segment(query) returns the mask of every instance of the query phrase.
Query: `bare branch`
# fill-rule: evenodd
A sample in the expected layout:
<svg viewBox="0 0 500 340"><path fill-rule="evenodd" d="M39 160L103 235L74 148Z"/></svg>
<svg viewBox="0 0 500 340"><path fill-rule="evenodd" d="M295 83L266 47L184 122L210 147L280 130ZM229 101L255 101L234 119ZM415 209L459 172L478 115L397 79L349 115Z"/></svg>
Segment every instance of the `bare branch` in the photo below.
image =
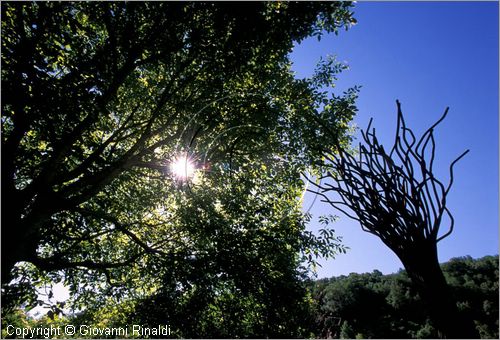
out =
<svg viewBox="0 0 500 340"><path fill-rule="evenodd" d="M336 176L330 172L320 178L330 178L332 182L319 184L309 180L318 190L324 201L351 218L360 222L363 229L379 237L397 253L404 244L426 240L437 242L450 235L453 229L454 221L446 205L446 197L453 182L453 167L468 151L459 156L450 166L450 183L446 186L434 176L433 171L435 156L435 146L434 129L446 117L448 110L417 140L413 132L406 125L399 100L397 103L397 128L394 143L388 154L376 138L376 132L371 119L366 130L361 132L364 143L359 145L359 159L341 149L335 141L338 152L334 153L329 149L321 150L325 159L335 168ZM438 238L439 228L445 213L451 219L448 231ZM334 199L329 196L331 192L341 199ZM428 147L431 152L426 154Z"/></svg>

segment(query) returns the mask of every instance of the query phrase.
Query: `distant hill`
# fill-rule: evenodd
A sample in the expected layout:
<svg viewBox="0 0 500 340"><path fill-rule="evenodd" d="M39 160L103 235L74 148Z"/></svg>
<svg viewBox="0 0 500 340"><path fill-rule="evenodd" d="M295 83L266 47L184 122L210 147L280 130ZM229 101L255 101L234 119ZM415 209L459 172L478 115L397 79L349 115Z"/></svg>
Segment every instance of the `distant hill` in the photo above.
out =
<svg viewBox="0 0 500 340"><path fill-rule="evenodd" d="M344 275L327 279L319 279L310 283L311 294L315 302L315 336L320 337L345 338L436 338L437 334L432 324L427 318L421 301L404 270L386 276L376 270L371 273ZM440 265L454 293L459 309L474 320L481 338L499 338L499 259L497 255L474 259L469 256L454 258Z"/></svg>

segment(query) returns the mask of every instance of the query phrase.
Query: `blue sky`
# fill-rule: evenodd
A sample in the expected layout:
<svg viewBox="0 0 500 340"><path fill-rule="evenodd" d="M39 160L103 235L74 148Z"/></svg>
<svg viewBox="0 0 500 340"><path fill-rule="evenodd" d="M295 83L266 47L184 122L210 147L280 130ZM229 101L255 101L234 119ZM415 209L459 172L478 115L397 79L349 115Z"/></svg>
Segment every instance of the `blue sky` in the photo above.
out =
<svg viewBox="0 0 500 340"><path fill-rule="evenodd" d="M451 107L448 116L435 133L437 147L436 172L439 178L447 180L449 163L466 149L472 151L455 166L455 183L448 197L448 205L455 218L455 230L450 236L439 243L439 261L445 261L453 257L468 255L476 257L498 253L498 74L498 2L357 2L354 10L358 24L346 32L325 36L318 42L316 38L306 40L294 48L291 58L297 77L309 76L320 57L333 54L350 65L350 70L341 74L335 91L339 93L349 87L356 85L363 86L357 103L359 112L354 122L361 128L365 128L372 116L380 141L390 144L395 133L396 115L395 99L401 101L407 124L419 135L440 117L446 107ZM318 277L370 271L378 269L385 273L396 272L402 265L395 255L374 236L363 232L357 223L343 217L335 226L338 235L343 236L345 245L351 248L346 255L339 255L335 260L323 261L323 268L318 270ZM315 202L311 212L316 216L334 211L323 203ZM310 204L311 196L306 199L305 205Z"/></svg>

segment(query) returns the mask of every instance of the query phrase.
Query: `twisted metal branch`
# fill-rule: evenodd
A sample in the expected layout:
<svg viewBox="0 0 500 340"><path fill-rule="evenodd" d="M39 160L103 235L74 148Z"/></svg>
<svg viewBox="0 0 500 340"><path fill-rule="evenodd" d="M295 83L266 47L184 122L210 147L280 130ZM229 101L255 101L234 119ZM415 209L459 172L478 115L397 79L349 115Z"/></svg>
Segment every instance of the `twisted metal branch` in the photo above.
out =
<svg viewBox="0 0 500 340"><path fill-rule="evenodd" d="M332 179L327 183L310 181L319 189L318 194L328 203L349 217L360 222L362 229L379 237L386 244L397 253L409 243L428 241L438 242L452 233L455 221L446 205L446 197L454 181L453 166L470 151L468 149L451 163L449 168L450 178L447 186L434 176L433 170L435 151L434 129L443 121L448 112L448 107L441 118L436 122L417 140L414 133L406 125L401 108L401 103L397 100L397 129L394 144L388 153L379 142L371 120L366 131L362 131L363 144L359 145L359 159L338 146L336 152L329 150L323 151L324 157L334 170L327 173L321 179ZM448 231L438 237L441 223L446 215L449 219ZM340 200L333 200L327 195L331 192L337 193Z"/></svg>

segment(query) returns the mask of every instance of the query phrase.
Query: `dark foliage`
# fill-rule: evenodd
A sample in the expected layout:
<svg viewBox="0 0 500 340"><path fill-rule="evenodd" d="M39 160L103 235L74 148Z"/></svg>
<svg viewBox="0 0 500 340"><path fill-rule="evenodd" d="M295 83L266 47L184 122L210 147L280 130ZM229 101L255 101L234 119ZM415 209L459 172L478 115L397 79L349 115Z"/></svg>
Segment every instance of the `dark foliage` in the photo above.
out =
<svg viewBox="0 0 500 340"><path fill-rule="evenodd" d="M315 318L316 326L315 335L322 337L347 338L434 338L438 336L435 326L426 315L423 303L404 270L395 274L383 275L378 271L362 274L353 273L349 275L324 279L311 283L313 297L316 302ZM475 260L468 256L452 259L441 266L459 308L474 320L475 328L482 338L499 338L499 295L498 256L488 256Z"/></svg>
<svg viewBox="0 0 500 340"><path fill-rule="evenodd" d="M424 305L404 270L386 276L376 270L371 273L349 275L311 281L300 285L291 277L282 277L283 281L263 282L261 287L267 290L260 292L241 291L231 296L230 289L216 297L201 285L191 291L188 298L180 298L167 289L153 297L143 301L134 308L127 304L118 305L93 313L83 313L72 316L51 318L47 316L37 320L27 317L24 311L18 309L3 315L3 322L19 327L55 326L69 324L117 327L136 322L152 325L168 322L178 326L172 337L218 337L223 338L260 337L375 338L436 338L437 330L424 312ZM481 338L499 338L499 275L498 256L486 256L477 260L468 256L452 259L441 266L460 309L470 315ZM302 290L308 288L314 301L313 308L306 302L293 305L288 301L295 296L301 296ZM273 308L268 308L268 300L274 300ZM281 304L283 309L276 308Z"/></svg>

